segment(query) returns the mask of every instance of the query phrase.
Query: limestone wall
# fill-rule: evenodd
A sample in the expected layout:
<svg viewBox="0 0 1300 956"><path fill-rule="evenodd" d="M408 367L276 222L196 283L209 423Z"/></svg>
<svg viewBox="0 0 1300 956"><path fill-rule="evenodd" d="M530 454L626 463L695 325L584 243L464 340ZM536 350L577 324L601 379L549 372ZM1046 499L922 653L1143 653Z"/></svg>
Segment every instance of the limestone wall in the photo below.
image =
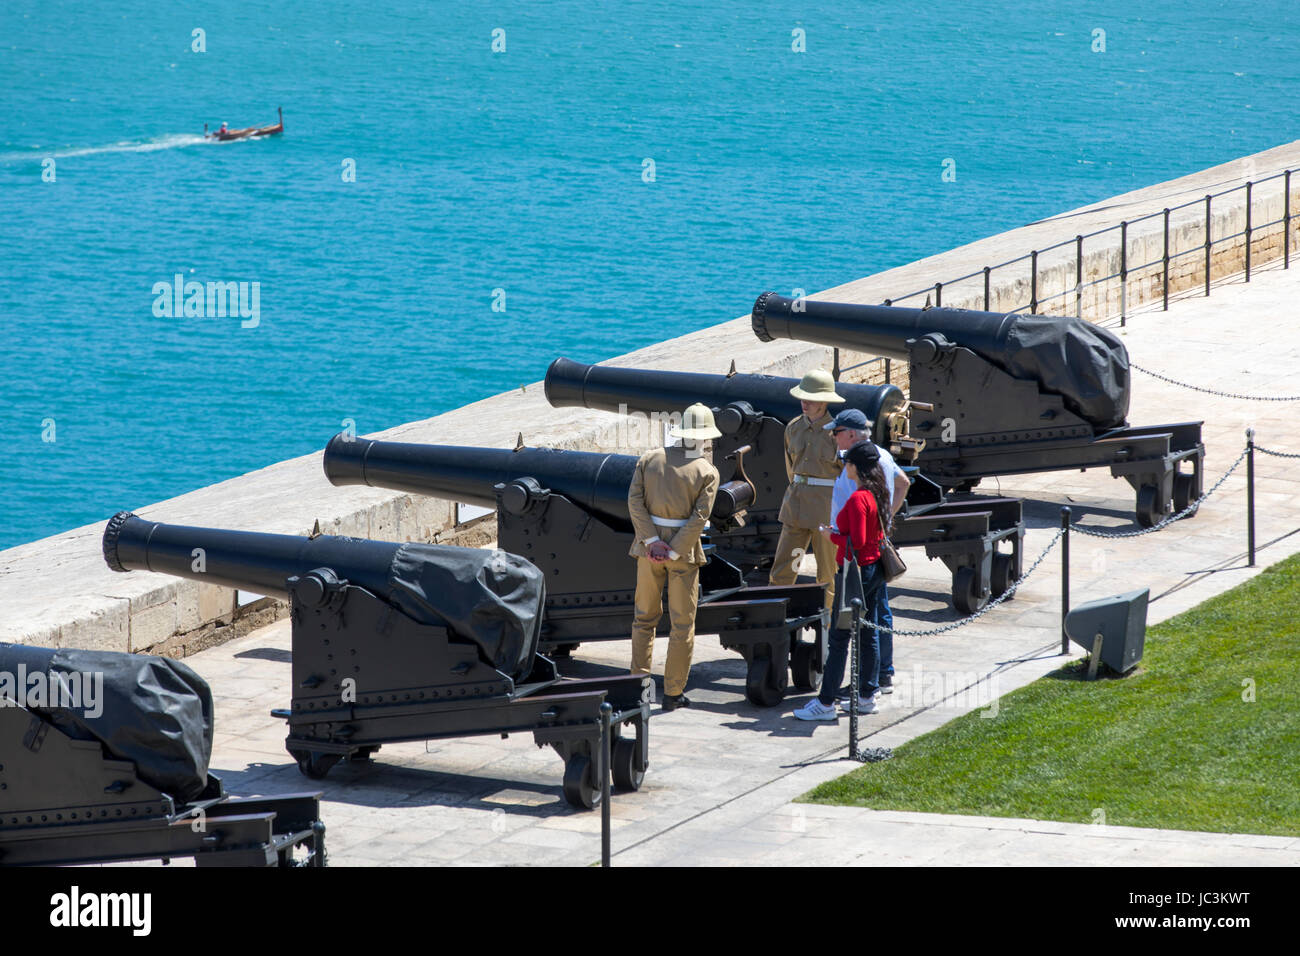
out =
<svg viewBox="0 0 1300 956"><path fill-rule="evenodd" d="M239 608L233 590L144 572L111 573L100 554L103 521L0 553L0 640L42 645L159 652L180 656L240 634L283 613L283 606L267 599ZM481 545L493 539L492 518L457 525L454 503L368 488L333 488L323 477L320 454L316 452L137 510L141 516L170 523L306 535L317 521L324 532L392 540L414 540ZM875 304L944 281L943 305L984 308L982 268L1242 183L1300 165L1300 143L1293 143L1050 218L809 296ZM638 453L649 440L620 427L617 416L577 409L551 409L536 383L446 413L369 436L398 441L512 447L521 431L527 444ZM734 360L738 371L797 376L810 367L832 365L830 349L788 341L763 344L754 339L747 316L608 360L610 364L723 373ZM1132 265L1159 259L1164 252L1160 218L1134 226L1128 235L1128 309L1161 295L1160 267L1132 271ZM1216 240L1243 231L1245 216L1245 191L1215 199L1212 222L1215 278L1243 269L1244 239ZM1073 243L1038 260L1040 312L1074 312L1075 260ZM1029 301L1029 269L1027 262L992 272L990 290L994 310L1023 308ZM1118 232L1085 242L1085 283L1119 270ZM1084 317L1096 319L1119 314L1120 282L1112 280L1087 287L1082 300ZM1203 206L1171 217L1171 250L1196 249L1204 240ZM1171 292L1203 285L1204 254L1195 252L1171 262ZM1281 229L1276 225L1252 235L1252 260L1258 266L1281 255ZM1257 190L1253 206L1256 223L1281 217L1281 181ZM882 380L882 363L858 365L872 357L845 352L839 359L849 381ZM905 383L904 363L892 363L892 382ZM1300 176L1294 176L1292 210L1300 209ZM754 278L754 296L768 288L761 275ZM970 273L978 277L948 286L950 279ZM539 357L538 376L551 356ZM1300 245L1293 222L1292 251Z"/></svg>

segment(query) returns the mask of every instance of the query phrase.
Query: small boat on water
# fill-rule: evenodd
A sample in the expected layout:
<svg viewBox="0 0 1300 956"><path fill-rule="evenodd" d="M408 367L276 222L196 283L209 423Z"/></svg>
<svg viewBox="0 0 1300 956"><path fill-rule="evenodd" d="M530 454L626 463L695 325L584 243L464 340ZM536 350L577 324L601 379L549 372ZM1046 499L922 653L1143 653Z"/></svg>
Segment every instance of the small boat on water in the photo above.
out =
<svg viewBox="0 0 1300 956"><path fill-rule="evenodd" d="M221 141L236 140L282 133L284 128L281 108L276 108L279 119L277 123L258 127L250 127L238 129L228 129L224 123L216 132L208 133L208 124L204 124L204 137Z"/></svg>

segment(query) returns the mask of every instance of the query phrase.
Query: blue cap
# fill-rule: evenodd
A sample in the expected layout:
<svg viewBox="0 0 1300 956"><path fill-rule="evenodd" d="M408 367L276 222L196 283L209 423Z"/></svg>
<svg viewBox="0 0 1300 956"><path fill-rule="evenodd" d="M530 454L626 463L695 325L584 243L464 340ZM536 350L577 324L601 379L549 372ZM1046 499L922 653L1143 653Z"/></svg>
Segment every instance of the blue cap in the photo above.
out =
<svg viewBox="0 0 1300 956"><path fill-rule="evenodd" d="M871 426L866 416L861 410L854 408L841 409L831 421L822 427L827 431L839 428L851 429L861 431L867 431Z"/></svg>

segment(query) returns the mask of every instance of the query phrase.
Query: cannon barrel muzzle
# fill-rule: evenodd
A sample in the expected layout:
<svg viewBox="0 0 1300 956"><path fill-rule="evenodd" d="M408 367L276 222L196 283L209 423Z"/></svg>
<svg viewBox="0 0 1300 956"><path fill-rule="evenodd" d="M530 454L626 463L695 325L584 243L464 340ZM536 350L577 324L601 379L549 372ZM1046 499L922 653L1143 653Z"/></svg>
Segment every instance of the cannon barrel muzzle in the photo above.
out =
<svg viewBox="0 0 1300 956"><path fill-rule="evenodd" d="M588 510L628 521L627 495L637 461L636 456L544 448L506 449L403 443L351 438L341 433L330 441L324 453L324 471L332 485L366 485L443 498L491 508L497 505L495 486L531 477L550 490L564 495Z"/></svg>
<svg viewBox="0 0 1300 956"><path fill-rule="evenodd" d="M558 357L548 368L544 384L545 394L552 407L583 407L627 414L678 413L697 401L718 409L732 403L746 403L757 411L787 422L801 414L801 402L790 394L790 389L799 384L799 379L753 374L710 374L622 368L585 364ZM845 404L831 406L831 413L846 407L859 408L876 427L876 441L888 442L887 415L902 408L906 400L901 390L893 385L874 386L837 382L835 391L846 400ZM736 416L717 415L717 425L725 433L740 423Z"/></svg>
<svg viewBox="0 0 1300 956"><path fill-rule="evenodd" d="M1037 381L1043 392L1060 395L1067 407L1100 430L1124 424L1129 408L1129 362L1125 346L1114 333L1074 317L1003 313L937 307L925 309L793 299L767 291L757 298L751 317L754 334L763 342L785 337L897 359L926 361L939 353L944 342L963 347L1015 378ZM916 356L912 354L907 342L917 340L923 348Z"/></svg>
<svg viewBox="0 0 1300 956"><path fill-rule="evenodd" d="M103 536L103 552L106 563L115 571L147 570L287 599L287 579L324 567L383 598L388 592L389 569L400 544L326 535L307 537L173 525L145 520L128 512L119 512L109 521Z"/></svg>

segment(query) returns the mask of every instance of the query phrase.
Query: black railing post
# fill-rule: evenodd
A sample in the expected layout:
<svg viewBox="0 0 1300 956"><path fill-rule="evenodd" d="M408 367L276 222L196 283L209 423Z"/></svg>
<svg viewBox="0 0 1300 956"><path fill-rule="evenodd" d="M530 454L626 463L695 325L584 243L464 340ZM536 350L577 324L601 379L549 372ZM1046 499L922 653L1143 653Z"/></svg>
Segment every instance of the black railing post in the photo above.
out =
<svg viewBox="0 0 1300 956"><path fill-rule="evenodd" d="M934 304L936 308L942 306L942 283L938 281L935 285L935 300Z"/></svg>
<svg viewBox="0 0 1300 956"><path fill-rule="evenodd" d="M891 359L887 357L884 359L885 377L885 384L887 385L892 384L891 375Z"/></svg>
<svg viewBox="0 0 1300 956"><path fill-rule="evenodd" d="M1128 272L1127 263L1127 221L1121 221L1121 243L1120 266L1121 290L1121 326L1126 325L1126 310L1127 276Z"/></svg>
<svg viewBox="0 0 1300 956"><path fill-rule="evenodd" d="M851 603L852 611L850 661L850 699L849 703L850 729L849 758L855 760L859 759L858 737L859 733L859 698L860 692L859 669L861 632L863 621L864 604L860 597L854 597ZM855 555L850 560L856 560Z"/></svg>
<svg viewBox="0 0 1300 956"><path fill-rule="evenodd" d="M601 865L606 868L610 866L610 805L611 801L610 780L612 732L611 727L612 705L606 700L600 707L600 757L599 761L601 784L601 838L602 842Z"/></svg>
<svg viewBox="0 0 1300 956"><path fill-rule="evenodd" d="M1212 196L1208 193L1205 197L1205 295L1209 297L1211 290L1211 270L1212 242L1211 238L1212 226L1211 210Z"/></svg>
<svg viewBox="0 0 1300 956"><path fill-rule="evenodd" d="M1163 212L1164 216L1163 221L1163 310L1168 311L1169 285L1170 245L1169 229L1170 213L1169 208L1165 208Z"/></svg>
<svg viewBox="0 0 1300 956"><path fill-rule="evenodd" d="M1067 654L1069 650L1069 639L1065 629L1065 619L1069 609L1069 581L1070 555L1069 551L1070 535L1069 525L1071 512L1069 507L1061 507L1062 546L1062 599L1061 622L1061 654Z"/></svg>
<svg viewBox="0 0 1300 956"><path fill-rule="evenodd" d="M1030 310L1031 314L1036 314L1038 302L1037 293L1038 267L1037 269L1038 253L1037 249L1031 252L1031 291Z"/></svg>
<svg viewBox="0 0 1300 956"><path fill-rule="evenodd" d="M1254 453L1255 445L1254 440L1255 432L1253 428L1248 428L1246 432L1247 440L1247 486L1248 534L1248 566L1255 567L1255 559L1256 541L1255 534L1254 475Z"/></svg>
<svg viewBox="0 0 1300 956"><path fill-rule="evenodd" d="M833 358L832 379L838 382L841 376L840 359L840 351L838 347L834 347L833 350Z"/></svg>
<svg viewBox="0 0 1300 956"><path fill-rule="evenodd" d="M984 311L991 311L990 292L990 278L991 268L987 266L983 268L984 282Z"/></svg>
<svg viewBox="0 0 1300 956"><path fill-rule="evenodd" d="M1291 240L1290 220L1291 222L1290 199L1291 190L1290 183L1292 171L1288 169L1285 173L1284 182L1284 214L1283 218L1284 228L1284 269L1289 269L1289 256Z"/></svg>
<svg viewBox="0 0 1300 956"><path fill-rule="evenodd" d="M1245 241L1245 281L1250 282L1251 266L1251 243L1252 221L1252 189L1253 183L1248 181L1246 185Z"/></svg>
<svg viewBox="0 0 1300 956"><path fill-rule="evenodd" d="M1081 319L1082 315L1082 295L1083 273L1083 235L1076 235L1076 317Z"/></svg>

